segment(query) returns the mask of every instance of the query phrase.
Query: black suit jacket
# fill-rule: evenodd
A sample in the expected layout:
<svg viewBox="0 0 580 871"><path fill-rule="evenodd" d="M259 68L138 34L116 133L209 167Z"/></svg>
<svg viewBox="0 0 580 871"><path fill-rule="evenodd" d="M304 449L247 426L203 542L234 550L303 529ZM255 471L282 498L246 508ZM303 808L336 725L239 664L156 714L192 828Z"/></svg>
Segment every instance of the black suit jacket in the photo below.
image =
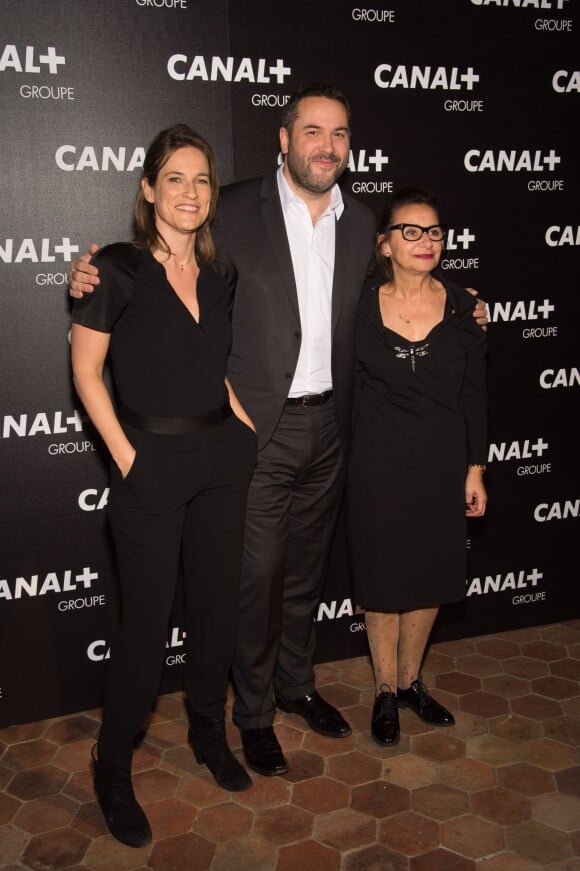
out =
<svg viewBox="0 0 580 871"><path fill-rule="evenodd" d="M233 184L222 189L217 214L212 228L220 256L217 267L227 280L232 293L233 342L228 365L228 376L240 400L256 426L260 449L269 441L281 415L289 391L299 355L301 335L298 301L292 262L275 174L266 177ZM349 445L354 362L354 329L356 308L371 256L376 221L370 210L349 196L343 194L345 208L337 223L332 301L332 373L340 434L345 450Z"/></svg>

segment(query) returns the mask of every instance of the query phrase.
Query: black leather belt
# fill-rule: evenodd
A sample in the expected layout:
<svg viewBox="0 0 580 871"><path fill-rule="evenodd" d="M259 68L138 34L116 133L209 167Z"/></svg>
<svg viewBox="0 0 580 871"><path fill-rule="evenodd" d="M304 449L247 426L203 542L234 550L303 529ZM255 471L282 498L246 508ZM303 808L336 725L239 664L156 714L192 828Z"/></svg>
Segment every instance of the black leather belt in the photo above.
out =
<svg viewBox="0 0 580 871"><path fill-rule="evenodd" d="M333 395L333 390L329 390L319 394L309 394L299 397L291 397L286 400L286 405L306 407L322 405L328 401Z"/></svg>
<svg viewBox="0 0 580 871"><path fill-rule="evenodd" d="M151 433L163 435L173 435L194 434L216 426L228 419L232 413L229 403L217 409L204 415L183 418L165 417L157 417L146 415L141 415L124 406L121 408L119 416L121 420L134 427Z"/></svg>

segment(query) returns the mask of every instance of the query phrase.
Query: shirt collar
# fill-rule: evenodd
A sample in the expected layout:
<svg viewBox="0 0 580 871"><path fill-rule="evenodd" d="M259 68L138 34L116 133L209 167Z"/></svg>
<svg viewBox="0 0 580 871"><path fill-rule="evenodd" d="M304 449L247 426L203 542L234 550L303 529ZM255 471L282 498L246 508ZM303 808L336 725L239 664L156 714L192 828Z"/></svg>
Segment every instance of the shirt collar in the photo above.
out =
<svg viewBox="0 0 580 871"><path fill-rule="evenodd" d="M277 180L279 193L283 212L286 214L294 201L305 205L304 200L295 193L289 185L284 175L283 169L284 165L282 163L277 172ZM324 214L334 212L336 220L339 220L344 210L344 203L341 191L338 185L334 184L331 190L331 197L330 204Z"/></svg>

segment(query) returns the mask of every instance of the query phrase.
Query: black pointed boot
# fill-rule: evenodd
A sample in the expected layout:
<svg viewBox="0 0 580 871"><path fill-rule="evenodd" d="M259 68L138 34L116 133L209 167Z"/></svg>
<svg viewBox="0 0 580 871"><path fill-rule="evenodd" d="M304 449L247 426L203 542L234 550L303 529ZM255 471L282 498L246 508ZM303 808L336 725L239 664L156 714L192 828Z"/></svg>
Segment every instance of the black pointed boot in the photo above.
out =
<svg viewBox="0 0 580 871"><path fill-rule="evenodd" d="M140 847L150 842L152 837L150 825L134 794L130 770L98 761L93 747L92 755L95 792L105 820L111 833L118 841L133 847Z"/></svg>
<svg viewBox="0 0 580 871"><path fill-rule="evenodd" d="M195 758L198 763L205 763L216 781L223 788L230 791L239 791L247 789L252 785L252 781L242 765L234 756L227 743L225 729L225 722L223 718L209 718L190 711L189 713L190 725L188 737L194 753Z"/></svg>

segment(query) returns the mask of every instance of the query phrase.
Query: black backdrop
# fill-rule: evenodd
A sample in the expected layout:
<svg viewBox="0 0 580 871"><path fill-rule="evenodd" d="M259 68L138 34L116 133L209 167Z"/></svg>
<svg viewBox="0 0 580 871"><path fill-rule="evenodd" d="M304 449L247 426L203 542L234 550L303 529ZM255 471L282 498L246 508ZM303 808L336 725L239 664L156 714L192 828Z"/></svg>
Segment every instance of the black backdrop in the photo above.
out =
<svg viewBox="0 0 580 871"><path fill-rule="evenodd" d="M578 0L395 0L363 6L338 0L323 7L303 0L284 6L261 0L66 0L3 0L1 7L0 81L3 149L0 207L0 344L1 374L0 727L99 705L103 663L118 607L116 575L106 528L107 467L103 451L73 393L69 372L69 310L65 281L69 261L90 243L129 238L131 206L137 187L144 148L159 129L180 120L190 124L215 144L222 183L261 174L276 163L280 109L296 87L314 79L332 82L349 94L353 111L352 155L344 185L378 213L390 188L409 183L423 185L440 197L451 233L443 264L453 279L477 287L489 304L491 320L489 366L490 411L489 514L470 529L467 597L463 603L442 610L434 635L439 640L578 616L576 539L579 511L577 413L578 386L578 129ZM339 524L317 622L319 660L357 655L367 650L363 619L350 600L344 537ZM164 690L178 687L183 634L179 600L169 632Z"/></svg>

